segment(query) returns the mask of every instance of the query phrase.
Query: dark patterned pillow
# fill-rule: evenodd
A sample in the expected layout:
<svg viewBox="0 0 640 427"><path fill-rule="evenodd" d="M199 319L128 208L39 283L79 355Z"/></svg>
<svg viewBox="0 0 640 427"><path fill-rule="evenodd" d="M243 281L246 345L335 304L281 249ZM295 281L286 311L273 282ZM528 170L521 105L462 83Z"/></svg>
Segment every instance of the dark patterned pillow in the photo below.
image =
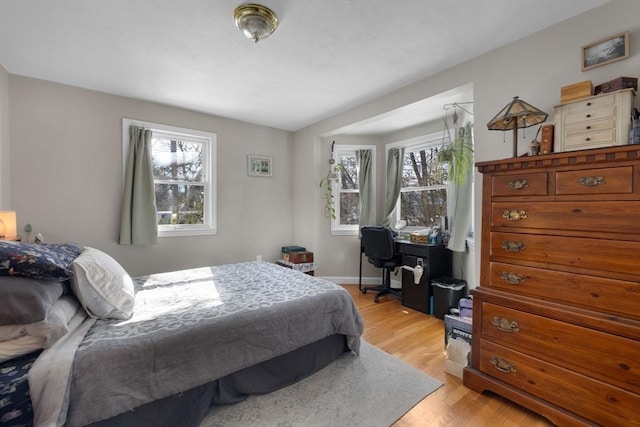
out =
<svg viewBox="0 0 640 427"><path fill-rule="evenodd" d="M31 244L22 242L0 241L0 275L28 277L41 280L62 281L69 279L73 274L69 267L71 263L83 250L74 244Z"/></svg>

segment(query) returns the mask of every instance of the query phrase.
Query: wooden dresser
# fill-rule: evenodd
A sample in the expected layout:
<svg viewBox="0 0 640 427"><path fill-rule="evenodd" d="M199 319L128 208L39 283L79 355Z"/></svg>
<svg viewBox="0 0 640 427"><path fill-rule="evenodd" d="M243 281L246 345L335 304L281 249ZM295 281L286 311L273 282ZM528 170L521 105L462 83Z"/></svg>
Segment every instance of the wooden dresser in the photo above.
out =
<svg viewBox="0 0 640 427"><path fill-rule="evenodd" d="M544 416L556 425L640 426L640 144L611 147L477 163L478 169L483 175L481 270L480 286L474 290L472 361L464 373L463 384L476 391L493 391Z"/></svg>

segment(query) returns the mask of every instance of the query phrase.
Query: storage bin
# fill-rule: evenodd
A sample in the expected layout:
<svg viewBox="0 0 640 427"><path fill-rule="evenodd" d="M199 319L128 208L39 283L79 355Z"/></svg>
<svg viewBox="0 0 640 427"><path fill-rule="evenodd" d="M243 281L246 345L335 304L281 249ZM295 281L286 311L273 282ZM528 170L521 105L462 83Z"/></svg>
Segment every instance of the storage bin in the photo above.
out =
<svg viewBox="0 0 640 427"><path fill-rule="evenodd" d="M433 280L431 283L433 287L434 308L433 312L435 317L443 319L446 314L449 314L451 308L457 308L459 300L466 295L467 284L465 280L448 277L441 277Z"/></svg>

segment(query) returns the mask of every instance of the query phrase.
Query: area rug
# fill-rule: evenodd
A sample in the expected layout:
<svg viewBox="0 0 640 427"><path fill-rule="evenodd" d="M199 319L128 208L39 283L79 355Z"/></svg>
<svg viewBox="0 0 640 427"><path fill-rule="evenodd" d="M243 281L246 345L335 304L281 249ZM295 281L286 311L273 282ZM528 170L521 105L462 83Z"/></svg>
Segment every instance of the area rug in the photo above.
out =
<svg viewBox="0 0 640 427"><path fill-rule="evenodd" d="M391 425L425 397L440 387L442 383L426 375L398 359L363 341L360 356L346 354L322 370L299 382L269 394L252 396L238 404L213 407L203 421L200 427L293 426L333 427L340 425L352 426L387 427Z"/></svg>

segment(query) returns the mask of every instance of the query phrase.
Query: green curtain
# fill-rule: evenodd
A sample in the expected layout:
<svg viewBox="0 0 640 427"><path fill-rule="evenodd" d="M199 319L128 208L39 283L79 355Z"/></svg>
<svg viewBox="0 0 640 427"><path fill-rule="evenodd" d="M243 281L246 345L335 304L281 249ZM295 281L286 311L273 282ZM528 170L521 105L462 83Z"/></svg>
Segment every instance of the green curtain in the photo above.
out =
<svg viewBox="0 0 640 427"><path fill-rule="evenodd" d="M365 226L371 225L375 225L375 206L373 206L373 187L372 164L372 151L367 149L368 150L356 150L356 160L358 168L359 206L359 229Z"/></svg>
<svg viewBox="0 0 640 427"><path fill-rule="evenodd" d="M461 184L457 185L450 181L447 187L447 211L450 222L450 236L447 248L453 251L460 252L465 252L466 240L471 226L472 216L472 180L473 170L466 177L465 181ZM468 124L458 130L458 137L462 137L465 144L472 145L472 132L471 125Z"/></svg>
<svg viewBox="0 0 640 427"><path fill-rule="evenodd" d="M157 243L156 205L151 150L151 140L152 134L151 130L131 125L129 131L130 137L128 154L126 164L119 243L123 245L148 245Z"/></svg>
<svg viewBox="0 0 640 427"><path fill-rule="evenodd" d="M388 151L386 185L386 193L384 205L384 215L382 221L382 225L386 227L390 227L393 214L399 196L402 183L403 162L404 154L404 148L393 148Z"/></svg>

